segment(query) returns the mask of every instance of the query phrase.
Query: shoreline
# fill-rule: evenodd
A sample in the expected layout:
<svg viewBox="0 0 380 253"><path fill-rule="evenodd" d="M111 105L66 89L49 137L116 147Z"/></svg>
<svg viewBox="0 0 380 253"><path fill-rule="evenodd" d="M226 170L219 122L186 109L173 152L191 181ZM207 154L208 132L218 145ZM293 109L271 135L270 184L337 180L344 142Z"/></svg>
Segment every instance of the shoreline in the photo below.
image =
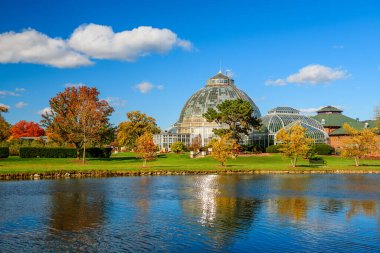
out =
<svg viewBox="0 0 380 253"><path fill-rule="evenodd" d="M156 171L158 170L136 171L101 171L97 170L89 171L72 171L32 173L16 173L0 174L0 181L25 180L55 179L65 179L94 178L119 177L140 176L160 176L193 175L223 175L246 174L266 175L273 174L380 174L380 170L347 169L335 170L327 169L315 170L294 169L284 170L268 170L253 169L249 170L188 170L176 171L164 170Z"/></svg>

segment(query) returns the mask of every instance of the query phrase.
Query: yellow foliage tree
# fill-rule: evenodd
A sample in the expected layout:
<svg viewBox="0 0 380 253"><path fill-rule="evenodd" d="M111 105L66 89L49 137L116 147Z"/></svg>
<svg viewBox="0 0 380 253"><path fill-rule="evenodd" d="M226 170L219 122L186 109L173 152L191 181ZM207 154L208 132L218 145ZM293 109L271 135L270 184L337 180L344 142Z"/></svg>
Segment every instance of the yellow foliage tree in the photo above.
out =
<svg viewBox="0 0 380 253"><path fill-rule="evenodd" d="M219 138L211 140L210 145L212 149L212 154L211 154L213 158L221 163L221 166L224 166L228 158L235 158L235 152L233 151L237 150L238 146L237 142L236 140L232 138L232 133L227 133Z"/></svg>
<svg viewBox="0 0 380 253"><path fill-rule="evenodd" d="M355 165L358 166L360 165L359 160L365 156L377 150L375 135L376 137L375 133L376 129L365 128L361 130L356 129L347 124L346 122L343 126L344 129L351 137L344 141L344 143L341 155L345 157L354 158L355 160Z"/></svg>
<svg viewBox="0 0 380 253"><path fill-rule="evenodd" d="M149 160L154 160L156 156L157 148L153 141L153 136L150 132L145 132L142 136L138 137L136 141L136 153L139 155L137 156L143 159L143 167L146 167L146 162Z"/></svg>
<svg viewBox="0 0 380 253"><path fill-rule="evenodd" d="M283 128L277 133L276 138L277 143L281 144L280 152L286 157L290 158L292 167L296 167L298 156L305 156L311 148L312 139L306 136L306 129L302 127L298 122L288 129Z"/></svg>

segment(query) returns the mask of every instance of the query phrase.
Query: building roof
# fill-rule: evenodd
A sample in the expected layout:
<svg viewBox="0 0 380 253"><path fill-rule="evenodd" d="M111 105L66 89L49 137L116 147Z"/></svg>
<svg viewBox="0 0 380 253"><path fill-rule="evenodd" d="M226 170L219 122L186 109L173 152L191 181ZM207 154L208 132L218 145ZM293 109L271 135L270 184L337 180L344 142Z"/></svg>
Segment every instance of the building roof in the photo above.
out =
<svg viewBox="0 0 380 253"><path fill-rule="evenodd" d="M325 107L324 107L317 111L318 114L331 113L342 113L343 111L335 107L331 106L327 106Z"/></svg>
<svg viewBox="0 0 380 253"><path fill-rule="evenodd" d="M350 126L356 129L361 130L365 128L375 128L376 126L376 121L372 120L368 120L363 122L357 121L347 122ZM330 136L345 135L349 134L343 129L345 128L341 127L337 129L330 133Z"/></svg>
<svg viewBox="0 0 380 253"><path fill-rule="evenodd" d="M289 107L276 107L268 111L268 114L280 113L287 114L300 114L300 111L296 109Z"/></svg>
<svg viewBox="0 0 380 253"><path fill-rule="evenodd" d="M311 117L313 118L319 122L325 127L342 127L344 123L357 122L359 121L339 113L333 113L331 114L319 114Z"/></svg>
<svg viewBox="0 0 380 253"><path fill-rule="evenodd" d="M220 104L226 100L242 99L249 102L253 108L253 116L257 117L257 118L261 117L259 109L251 98L243 91L239 89L233 84L233 80L229 78L225 75L219 72L218 74L211 78L207 80L207 84L202 88L193 94L188 100L184 106L181 112L179 119L177 123L182 123L186 119L192 120L196 120L196 118L203 118L203 114L206 113L209 108L213 108L216 109L217 104Z"/></svg>

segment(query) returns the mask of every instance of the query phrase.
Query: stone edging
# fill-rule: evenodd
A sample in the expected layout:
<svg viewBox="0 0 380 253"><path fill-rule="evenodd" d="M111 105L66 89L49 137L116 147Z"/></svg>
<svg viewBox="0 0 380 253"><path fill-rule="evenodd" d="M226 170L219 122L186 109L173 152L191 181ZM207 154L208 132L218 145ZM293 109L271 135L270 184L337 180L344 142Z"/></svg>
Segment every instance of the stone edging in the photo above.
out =
<svg viewBox="0 0 380 253"><path fill-rule="evenodd" d="M0 174L0 180L28 180L51 179L81 178L98 177L108 177L131 176L155 176L178 175L199 175L216 174L220 175L235 174L380 174L380 170L209 170L207 171L185 170L183 171L91 171L83 172L73 171L55 172L33 173L20 173Z"/></svg>

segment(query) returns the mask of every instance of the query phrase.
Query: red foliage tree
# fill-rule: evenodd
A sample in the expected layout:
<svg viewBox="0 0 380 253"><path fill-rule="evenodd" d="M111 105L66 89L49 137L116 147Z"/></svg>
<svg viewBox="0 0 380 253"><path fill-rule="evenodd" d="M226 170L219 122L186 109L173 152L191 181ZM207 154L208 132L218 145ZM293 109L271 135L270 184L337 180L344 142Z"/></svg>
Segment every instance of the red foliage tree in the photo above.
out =
<svg viewBox="0 0 380 253"><path fill-rule="evenodd" d="M40 137L45 135L45 129L41 128L39 124L32 121L28 122L24 120L17 122L14 126L13 125L10 131L11 133L11 139L17 139L21 137Z"/></svg>
<svg viewBox="0 0 380 253"><path fill-rule="evenodd" d="M83 163L85 160L85 151L86 145L91 141L99 141L103 136L109 125L109 117L113 111L113 108L104 100L99 100L99 91L95 88L82 86L80 87L70 87L59 93L49 101L50 107L50 111L43 115L42 125L46 127L49 138L58 142L64 142L75 145L78 159L79 159L80 149L84 148L83 157Z"/></svg>

